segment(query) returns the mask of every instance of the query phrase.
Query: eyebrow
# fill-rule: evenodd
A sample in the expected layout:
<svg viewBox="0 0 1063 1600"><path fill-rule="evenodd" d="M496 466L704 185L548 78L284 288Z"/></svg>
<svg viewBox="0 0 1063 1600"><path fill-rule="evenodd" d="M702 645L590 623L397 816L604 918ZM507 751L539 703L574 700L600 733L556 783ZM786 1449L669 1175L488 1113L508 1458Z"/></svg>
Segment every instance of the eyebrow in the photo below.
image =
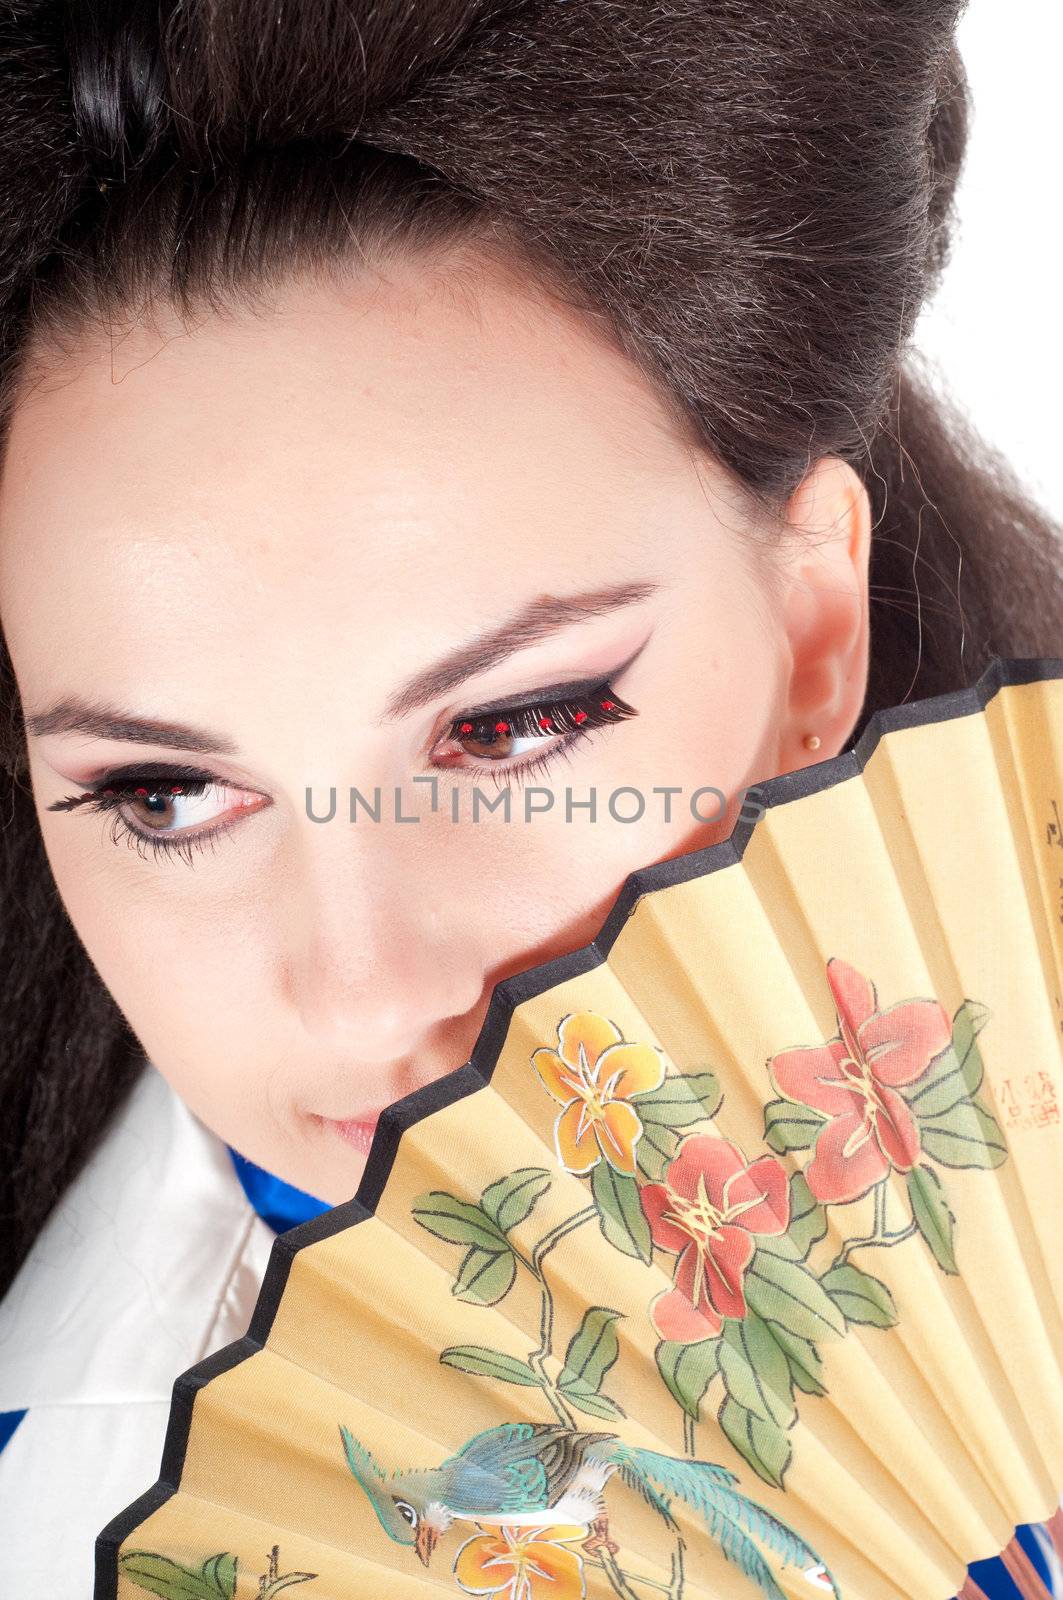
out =
<svg viewBox="0 0 1063 1600"><path fill-rule="evenodd" d="M660 587L649 580L622 584L571 595L539 595L497 627L449 653L415 675L390 697L375 723L400 720L509 657L579 621L594 619L645 600ZM158 745L202 754L237 755L238 747L228 736L193 725L143 717L74 694L63 698L48 709L25 717L25 728L30 735L80 734L99 739Z"/></svg>
<svg viewBox="0 0 1063 1600"><path fill-rule="evenodd" d="M545 594L533 599L502 624L457 649L413 677L391 697L375 723L401 719L518 652L579 621L600 617L644 600L657 590L660 584L646 580L621 584L576 594L560 596Z"/></svg>
<svg viewBox="0 0 1063 1600"><path fill-rule="evenodd" d="M236 755L239 747L224 735L190 725L136 716L114 707L75 695L64 698L42 713L25 716L25 728L29 734L40 736L55 734L81 734L100 739L146 744L154 744L204 754Z"/></svg>

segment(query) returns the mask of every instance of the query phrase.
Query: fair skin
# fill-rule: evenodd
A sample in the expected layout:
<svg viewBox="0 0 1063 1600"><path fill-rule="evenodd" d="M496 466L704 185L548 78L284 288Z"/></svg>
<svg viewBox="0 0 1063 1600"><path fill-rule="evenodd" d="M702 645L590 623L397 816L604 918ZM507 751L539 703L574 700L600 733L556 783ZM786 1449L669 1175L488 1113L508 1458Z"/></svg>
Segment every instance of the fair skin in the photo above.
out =
<svg viewBox="0 0 1063 1600"><path fill-rule="evenodd" d="M792 531L765 560L723 468L678 440L651 388L629 362L568 313L488 268L468 287L411 263L329 282L289 282L266 316L206 314L189 330L171 312L113 338L87 333L36 369L15 414L0 487L0 612L29 728L30 775L49 861L73 925L149 1058L206 1126L254 1161L332 1204L355 1193L375 1113L468 1059L498 980L590 942L629 872L726 836L745 786L836 753L859 717L867 676L868 497L850 467L829 457L815 463L785 510ZM451 735L456 718L563 682L601 679L638 714L595 730L526 781L557 801L528 822L512 767L529 758L530 738L503 760ZM200 796L125 801L119 813L50 807L150 764L158 773L181 763L214 779ZM516 650L431 686L402 717L386 709L403 685L538 602L540 627L502 639ZM72 699L210 732L227 750L204 754L202 737L133 739L128 728L40 719ZM190 841L222 822L232 828L185 856L129 847L131 830ZM546 632L542 601L626 590L627 604L586 606ZM386 801L380 822L348 822L347 791L379 787ZM721 820L695 821L688 796L711 784L732 801ZM647 797L639 822L615 821L606 801L625 784ZM514 810L471 817L472 789L492 799L508 781ZM597 820L563 807L566 786L576 802L597 791ZM679 786L669 821L654 787ZM440 810L413 778L435 773ZM531 753L557 751L558 735L544 734Z"/></svg>

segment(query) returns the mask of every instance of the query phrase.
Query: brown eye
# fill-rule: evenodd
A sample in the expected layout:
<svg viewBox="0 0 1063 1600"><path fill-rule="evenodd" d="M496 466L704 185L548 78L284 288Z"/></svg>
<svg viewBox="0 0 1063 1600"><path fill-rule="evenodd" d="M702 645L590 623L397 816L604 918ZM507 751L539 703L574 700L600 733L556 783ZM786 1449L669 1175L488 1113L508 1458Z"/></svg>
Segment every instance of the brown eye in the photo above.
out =
<svg viewBox="0 0 1063 1600"><path fill-rule="evenodd" d="M268 797L258 792L236 788L220 779L175 773L161 777L151 772L101 780L100 785L79 794L67 796L48 805L50 811L98 814L112 817L111 840L115 846L124 841L145 858L149 847L155 856L178 854L192 866L192 850L200 851L229 831L241 817L271 804Z"/></svg>
<svg viewBox="0 0 1063 1600"><path fill-rule="evenodd" d="M473 724L466 722L460 724L456 739L461 744L463 753L482 759L506 760L521 752L519 747L527 747L538 742L536 738L522 739L515 734L511 723L506 719L500 718L492 722Z"/></svg>
<svg viewBox="0 0 1063 1600"><path fill-rule="evenodd" d="M133 812L135 820L151 831L172 831L183 791L179 785L167 788L149 789L140 786L125 801L127 808Z"/></svg>
<svg viewBox="0 0 1063 1600"><path fill-rule="evenodd" d="M568 746L582 733L588 733L605 724L637 715L636 709L619 698L608 684L604 684L593 693L570 701L542 703L455 719L450 728L449 739L459 746L461 754L486 765L501 765L529 755L548 758L550 752Z"/></svg>
<svg viewBox="0 0 1063 1600"><path fill-rule="evenodd" d="M232 806L231 792L224 785L188 781L181 783L139 784L113 791L103 790L104 795L113 794L112 808L125 814L130 822L144 833L169 834L180 833L194 826L215 821L224 810Z"/></svg>
<svg viewBox="0 0 1063 1600"><path fill-rule="evenodd" d="M105 787L63 803L86 804L93 810L111 813L142 837L153 836L157 839L192 837L195 830L203 831L202 825L214 823L224 816L259 809L264 802L263 797L250 791L243 791L217 780L146 781L141 784L134 779L128 782Z"/></svg>

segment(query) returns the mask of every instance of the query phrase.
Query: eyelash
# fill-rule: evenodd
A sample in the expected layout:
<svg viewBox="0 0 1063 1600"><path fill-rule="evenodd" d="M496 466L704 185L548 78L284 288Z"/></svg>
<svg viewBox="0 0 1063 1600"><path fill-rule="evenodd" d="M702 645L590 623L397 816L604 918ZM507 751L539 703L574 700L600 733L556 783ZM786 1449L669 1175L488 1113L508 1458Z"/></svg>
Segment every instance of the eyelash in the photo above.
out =
<svg viewBox="0 0 1063 1600"><path fill-rule="evenodd" d="M497 775L522 787L533 774L544 775L557 759L567 759L575 746L603 726L638 715L637 710L615 694L607 680L590 692L575 698L507 708L452 718L445 738L489 744L505 736L530 737L544 735L544 722L549 724L548 732L564 732L566 736L541 755L509 765L493 764ZM156 765L104 775L91 789L55 802L46 809L63 812L83 808L90 813L113 814L111 841L117 845L123 837L145 859L150 848L155 859L180 855L192 866L192 851L202 851L236 826L236 819L217 823L194 834L177 835L151 834L130 825L118 810L132 799L161 796L167 787L185 797L198 798L212 788L223 790L232 787L211 773L192 767ZM447 770L481 779L488 768L451 768Z"/></svg>
<svg viewBox="0 0 1063 1600"><path fill-rule="evenodd" d="M171 765L151 765L134 771L128 769L105 776L92 788L79 795L69 796L48 806L48 810L67 811L83 808L90 813L112 814L111 839L116 846L123 838L145 859L151 850L154 858L180 856L193 866L192 850L202 851L236 826L237 818L218 822L193 834L175 835L152 834L130 825L118 809L133 799L162 796L168 789L187 798L198 798L215 788L221 791L234 787L201 769Z"/></svg>
<svg viewBox="0 0 1063 1600"><path fill-rule="evenodd" d="M449 724L447 739L463 738L481 743L491 743L494 739L512 734L518 737L541 737L544 732L565 733L565 737L541 755L508 765L492 764L497 775L507 780L515 779L517 788L522 787L533 773L542 775L562 756L567 756L578 743L602 727L638 715L637 710L614 693L608 680L604 680L590 691L573 698L509 708L504 707L472 716L458 716ZM466 769L452 769L479 778L491 768Z"/></svg>

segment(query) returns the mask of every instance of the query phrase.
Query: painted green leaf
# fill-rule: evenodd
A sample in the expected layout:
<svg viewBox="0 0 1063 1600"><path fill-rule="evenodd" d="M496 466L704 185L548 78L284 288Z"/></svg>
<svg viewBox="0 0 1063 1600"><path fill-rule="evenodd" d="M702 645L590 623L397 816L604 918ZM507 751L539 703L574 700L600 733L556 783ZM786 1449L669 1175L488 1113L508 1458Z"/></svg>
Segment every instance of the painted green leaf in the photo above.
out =
<svg viewBox="0 0 1063 1600"><path fill-rule="evenodd" d="M780 1154L790 1151L808 1149L826 1120L818 1113L810 1108L786 1099L775 1099L764 1106L765 1140L771 1149Z"/></svg>
<svg viewBox="0 0 1063 1600"><path fill-rule="evenodd" d="M504 1352L476 1345L449 1347L442 1352L439 1359L442 1364L470 1374L493 1378L498 1381L525 1386L538 1386L540 1380L528 1364Z"/></svg>
<svg viewBox="0 0 1063 1600"><path fill-rule="evenodd" d="M768 1326L787 1359L791 1375L796 1385L805 1393L821 1396L827 1392L822 1380L822 1361L817 1349L811 1340L792 1333L789 1329L773 1321Z"/></svg>
<svg viewBox="0 0 1063 1600"><path fill-rule="evenodd" d="M807 1250L803 1251L787 1231L778 1235L757 1235L757 1244L758 1250L769 1252L797 1264L804 1260Z"/></svg>
<svg viewBox="0 0 1063 1600"><path fill-rule="evenodd" d="M717 1075L709 1070L703 1072L668 1075L657 1090L636 1096L632 1102L644 1126L651 1124L679 1128L715 1116L723 1099Z"/></svg>
<svg viewBox="0 0 1063 1600"><path fill-rule="evenodd" d="M655 1358L662 1378L676 1401L696 1422L699 1418L701 1403L709 1385L719 1369L718 1339L714 1338L690 1344L674 1341L660 1341L656 1347Z"/></svg>
<svg viewBox="0 0 1063 1600"><path fill-rule="evenodd" d="M828 1226L826 1211L813 1195L802 1171L791 1175L789 1187L789 1224L785 1233L776 1235L758 1235L757 1247L800 1263L806 1259L813 1245L825 1236Z"/></svg>
<svg viewBox="0 0 1063 1600"><path fill-rule="evenodd" d="M779 1488L783 1488L785 1473L792 1455L791 1441L785 1428L766 1420L729 1397L722 1404L718 1419L721 1429L737 1451L763 1480Z"/></svg>
<svg viewBox="0 0 1063 1600"><path fill-rule="evenodd" d="M785 1428L796 1416L789 1362L765 1322L751 1309L743 1319L724 1319L719 1346L719 1367L729 1396L739 1404L759 1417Z"/></svg>
<svg viewBox="0 0 1063 1600"><path fill-rule="evenodd" d="M538 1201L550 1186L551 1174L547 1168L527 1167L501 1178L484 1189L480 1202L482 1209L503 1234L527 1219Z"/></svg>
<svg viewBox="0 0 1063 1600"><path fill-rule="evenodd" d="M963 1065L968 1093L973 1096L979 1092L984 1076L984 1067L975 1040L992 1015L989 1008L977 1001L965 999L957 1010L953 1022L953 1042L954 1048Z"/></svg>
<svg viewBox="0 0 1063 1600"><path fill-rule="evenodd" d="M516 1259L509 1248L486 1250L474 1246L463 1258L451 1292L461 1301L484 1305L494 1305L508 1293L515 1279L517 1267Z"/></svg>
<svg viewBox="0 0 1063 1600"><path fill-rule="evenodd" d="M420 1196L413 1204L412 1213L417 1222L437 1237L451 1243L477 1246L487 1249L508 1248L504 1235L480 1205L464 1201L446 1191L435 1190Z"/></svg>
<svg viewBox="0 0 1063 1600"><path fill-rule="evenodd" d="M237 1578L237 1556L227 1552L221 1552L205 1561L202 1568L204 1576L214 1587L219 1595L226 1596L227 1600L235 1594Z"/></svg>
<svg viewBox="0 0 1063 1600"><path fill-rule="evenodd" d="M877 1278L849 1263L830 1268L821 1279L822 1286L840 1308L849 1322L884 1328L892 1326L898 1321L896 1306L889 1288Z"/></svg>
<svg viewBox="0 0 1063 1600"><path fill-rule="evenodd" d="M980 1100L976 1098L957 1102L946 1112L932 1119L919 1119L920 1142L924 1153L941 1164L956 1168L974 1168L991 1169L1000 1166L1008 1155L1007 1143L997 1121Z"/></svg>
<svg viewBox="0 0 1063 1600"><path fill-rule="evenodd" d="M664 1124L649 1123L644 1126L635 1146L636 1162L638 1170L647 1181L654 1182L660 1181L668 1163L674 1156L681 1138L679 1131Z"/></svg>
<svg viewBox="0 0 1063 1600"><path fill-rule="evenodd" d="M802 1260L806 1258L812 1246L826 1235L828 1223L825 1209L812 1194L805 1176L802 1172L794 1172L790 1182L790 1223L787 1234L796 1247Z"/></svg>
<svg viewBox="0 0 1063 1600"><path fill-rule="evenodd" d="M570 1383L562 1383L559 1379L559 1389L563 1396L575 1409L592 1416L608 1419L620 1418L626 1414L618 1404L607 1396L596 1391L588 1385L577 1380Z"/></svg>
<svg viewBox="0 0 1063 1600"><path fill-rule="evenodd" d="M617 1173L603 1157L592 1171L592 1195L599 1214L601 1230L608 1242L626 1254L650 1263L652 1257L652 1242L649 1224L642 1210L637 1182L634 1178Z"/></svg>
<svg viewBox="0 0 1063 1600"><path fill-rule="evenodd" d="M983 1080L984 1068L976 1040L979 1033L989 1019L989 1009L977 1002L965 1000L958 1009L953 1020L952 1045L933 1064L927 1073L913 1084L901 1090L913 1112L921 1120L942 1116L958 1103L976 1094Z"/></svg>
<svg viewBox="0 0 1063 1600"><path fill-rule="evenodd" d="M955 1219L939 1176L932 1168L924 1164L916 1167L907 1176L907 1186L915 1223L939 1265L947 1274L958 1274L954 1250L954 1229Z"/></svg>
<svg viewBox="0 0 1063 1600"><path fill-rule="evenodd" d="M118 1559L123 1575L131 1582L164 1600L231 1600L235 1593L236 1575L236 1558L224 1553L221 1557L212 1557L199 1568L185 1566L157 1552L142 1550L125 1551ZM232 1564L220 1567L208 1576L208 1569L219 1560Z"/></svg>
<svg viewBox="0 0 1063 1600"><path fill-rule="evenodd" d="M819 1281L804 1265L759 1247L746 1272L745 1293L747 1301L763 1318L780 1324L798 1336L815 1341L845 1335L846 1327L845 1318Z"/></svg>
<svg viewBox="0 0 1063 1600"><path fill-rule="evenodd" d="M592 1306L585 1311L579 1328L570 1341L567 1348L564 1366L558 1378L559 1386L565 1389L576 1383L585 1384L593 1393L598 1391L606 1373L618 1359L619 1343L615 1325L621 1313L606 1307Z"/></svg>

